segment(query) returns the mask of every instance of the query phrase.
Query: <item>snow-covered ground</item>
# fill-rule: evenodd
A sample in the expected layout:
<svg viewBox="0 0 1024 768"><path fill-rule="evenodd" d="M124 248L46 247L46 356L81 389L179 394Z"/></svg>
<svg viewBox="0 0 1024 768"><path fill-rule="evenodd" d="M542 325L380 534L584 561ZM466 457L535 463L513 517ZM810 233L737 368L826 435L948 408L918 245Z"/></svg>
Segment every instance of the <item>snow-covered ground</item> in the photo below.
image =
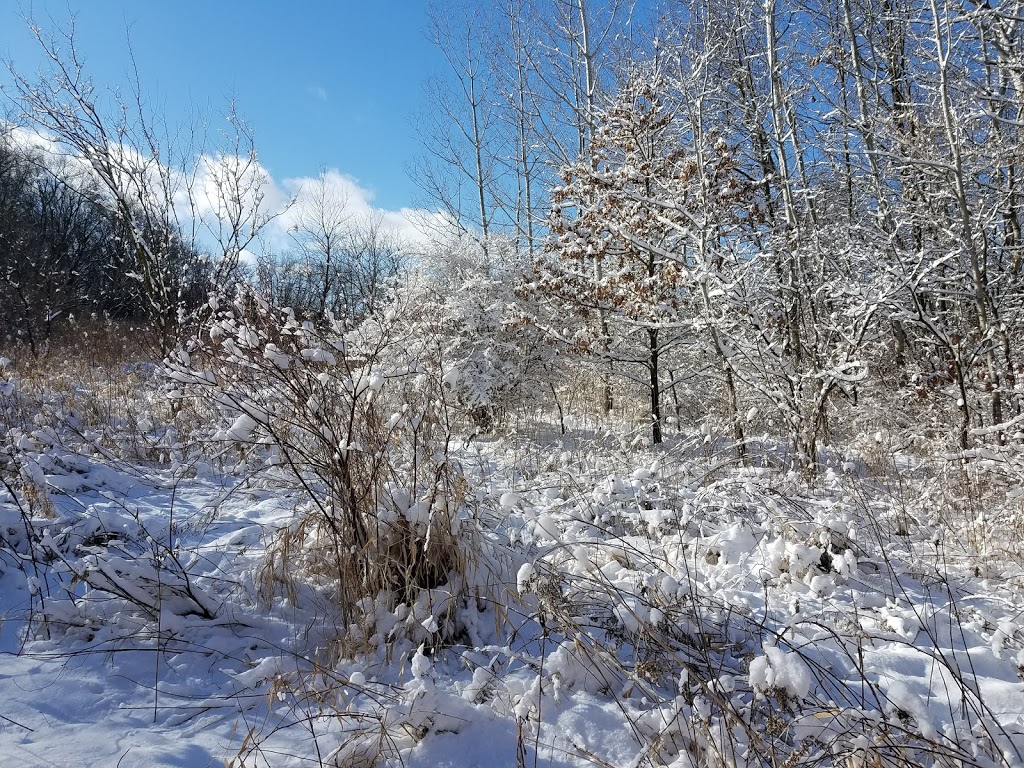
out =
<svg viewBox="0 0 1024 768"><path fill-rule="evenodd" d="M423 645L391 633L362 654L339 659L337 641L344 627L325 585L300 579L274 591L268 563L304 498L270 479L114 461L38 441L20 445L35 495L9 485L1 494L0 763L5 766L380 766L905 765L1024 765L1024 578L1018 501L974 519L950 519L933 475L902 463L901 487L879 481L855 461L811 484L777 469L745 468L682 438L655 452L610 435L540 444L523 437L472 442L454 454L470 487L483 593L423 615L399 606L392 625L422 624Z"/></svg>

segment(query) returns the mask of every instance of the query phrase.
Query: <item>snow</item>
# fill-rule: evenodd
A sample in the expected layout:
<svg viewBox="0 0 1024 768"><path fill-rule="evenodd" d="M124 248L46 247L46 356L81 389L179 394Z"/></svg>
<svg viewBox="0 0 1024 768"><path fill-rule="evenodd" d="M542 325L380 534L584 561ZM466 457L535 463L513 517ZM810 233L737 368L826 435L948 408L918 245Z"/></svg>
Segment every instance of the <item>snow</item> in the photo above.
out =
<svg viewBox="0 0 1024 768"><path fill-rule="evenodd" d="M232 440L238 442L247 442L252 439L253 433L257 426L256 420L247 414L241 414L233 423L226 433L226 439Z"/></svg>
<svg viewBox="0 0 1024 768"><path fill-rule="evenodd" d="M933 743L982 765L1024 765L1024 686L1019 675L1024 653L1024 572L1012 557L981 559L924 517L912 536L892 533L905 509L844 474L802 486L791 475L739 467L707 473L699 436L658 451L615 440L566 451L566 444L535 443L536 467L524 472L523 440L472 444L456 458L476 471L473 515L492 509L476 566L482 582L498 582L504 602L454 600L454 580L397 607L378 604L375 641L359 656L338 657L334 649L346 630L324 573L300 578L300 558L283 574L271 567L308 496L281 482L273 463L207 458L202 473L191 464L129 462L69 448L60 434L40 429L17 437L22 480L49 502L28 518L33 544L12 493L0 491L0 653L0 752L4 765L103 766L260 766L347 765L372 757L382 766L479 766L533 764L570 768L581 766L702 765L717 743L746 756L744 766L797 753L802 740L818 765L840 765L883 749L908 750L910 764L927 759ZM390 493L393 514L379 524L427 525L440 508L395 486ZM236 410L210 429L239 442L251 441L256 420ZM784 723L783 736L765 747L769 722ZM272 467L265 476L243 471L247 466ZM752 725L750 732L732 726L739 716Z"/></svg>
<svg viewBox="0 0 1024 768"><path fill-rule="evenodd" d="M557 542L561 540L561 532L555 517L549 514L543 514L536 520L536 531L542 537L552 541Z"/></svg>
<svg viewBox="0 0 1024 768"><path fill-rule="evenodd" d="M524 594L530 591L529 586L535 575L535 571L534 566L528 562L521 565L518 572L516 581L517 583L517 591Z"/></svg>
<svg viewBox="0 0 1024 768"><path fill-rule="evenodd" d="M272 362L274 365L282 370L287 370L291 362L290 357L284 353L274 343L269 343L265 346L264 353L264 357Z"/></svg>
<svg viewBox="0 0 1024 768"><path fill-rule="evenodd" d="M754 689L763 694L774 689L781 689L794 698L801 699L808 695L812 684L812 678L808 667L798 652L787 652L773 646L764 646L764 655L755 657L749 664L749 682Z"/></svg>
<svg viewBox="0 0 1024 768"><path fill-rule="evenodd" d="M510 492L505 492L500 496L499 503L502 507L509 508L514 508L519 506L521 500L517 494Z"/></svg>
<svg viewBox="0 0 1024 768"><path fill-rule="evenodd" d="M422 644L417 650L412 659L411 664L411 671L414 678L419 679L425 677L431 668L431 663L424 653L424 647Z"/></svg>
<svg viewBox="0 0 1024 768"><path fill-rule="evenodd" d="M305 359L311 362L321 363L327 365L332 366L336 365L336 357L330 352L324 349L310 348L306 348L301 351L301 356Z"/></svg>

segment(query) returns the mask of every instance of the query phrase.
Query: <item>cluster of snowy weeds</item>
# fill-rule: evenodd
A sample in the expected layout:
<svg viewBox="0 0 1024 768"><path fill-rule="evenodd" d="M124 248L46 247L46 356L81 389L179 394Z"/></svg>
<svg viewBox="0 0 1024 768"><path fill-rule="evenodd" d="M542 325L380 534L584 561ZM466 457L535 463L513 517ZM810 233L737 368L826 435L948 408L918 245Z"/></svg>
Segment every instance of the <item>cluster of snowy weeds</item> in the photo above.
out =
<svg viewBox="0 0 1024 768"><path fill-rule="evenodd" d="M31 445L52 447L68 456L102 457L104 461L125 466L168 466L182 459L176 418L165 395L159 367L151 363L134 361L126 358L111 364L109 368L77 362L60 361L38 362L34 365L0 367L0 444L6 447L5 454L14 459L32 454Z"/></svg>
<svg viewBox="0 0 1024 768"><path fill-rule="evenodd" d="M346 724L336 764L494 765L493 748L505 748L503 760L561 765L1021 765L1021 670L1024 665L1020 571L1010 562L997 577L982 579L956 556L963 553L955 532L924 514L914 533L898 533L904 513L884 497L867 499L860 485L851 493L848 478L831 476L814 489L778 472L749 470L705 473L693 457L646 456L613 451L603 455L553 450L547 471L523 473L500 442L485 445L462 460L484 468L481 496L500 513L497 529L519 569L498 623L477 606L462 605L462 622L475 628L462 642L366 656L344 663L330 688L349 691L337 705Z"/></svg>
<svg viewBox="0 0 1024 768"><path fill-rule="evenodd" d="M739 470L712 482L695 483L665 476L656 465L623 474L621 464L588 492L561 493L557 478L550 478L525 510L525 536L537 543L539 555L520 571L520 589L531 594L544 629L561 637L549 667L552 691L602 692L618 701L646 756L656 764L776 764L788 761L923 765L952 759L967 764L1019 764L1021 687L1020 570L1010 562L997 579L979 579L973 567L957 566L958 531L924 520L912 536L897 533L902 510L849 490L835 477L812 490L774 474Z"/></svg>

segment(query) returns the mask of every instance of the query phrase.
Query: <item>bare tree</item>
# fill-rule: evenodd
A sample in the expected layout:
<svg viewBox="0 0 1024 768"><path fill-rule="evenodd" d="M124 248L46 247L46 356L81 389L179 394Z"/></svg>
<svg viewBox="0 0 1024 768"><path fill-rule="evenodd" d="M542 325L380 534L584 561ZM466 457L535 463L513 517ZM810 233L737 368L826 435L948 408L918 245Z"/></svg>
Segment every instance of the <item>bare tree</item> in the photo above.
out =
<svg viewBox="0 0 1024 768"><path fill-rule="evenodd" d="M344 260L342 276L334 309L336 317L345 319L353 325L371 317L376 316L386 303L395 280L407 267L408 246L394 229L386 228L383 214L376 212L357 217L348 230L343 248Z"/></svg>
<svg viewBox="0 0 1024 768"><path fill-rule="evenodd" d="M427 81L426 92L430 107L417 123L425 153L411 168L412 175L432 203L441 205L452 225L460 231L478 233L484 249L493 228L496 206L493 194L496 169L493 150L496 99L493 90L495 76L488 66L488 57L484 51L491 38L490 19L481 7L469 2L430 6L429 38L442 54L447 65L445 76L436 76Z"/></svg>
<svg viewBox="0 0 1024 768"><path fill-rule="evenodd" d="M301 201L297 208L294 220L289 230L309 277L313 304L310 308L319 317L323 318L330 307L329 302L337 287L342 248L353 215L349 208L349 195L345 188L333 182L331 176L324 170L317 178L305 184L299 193Z"/></svg>

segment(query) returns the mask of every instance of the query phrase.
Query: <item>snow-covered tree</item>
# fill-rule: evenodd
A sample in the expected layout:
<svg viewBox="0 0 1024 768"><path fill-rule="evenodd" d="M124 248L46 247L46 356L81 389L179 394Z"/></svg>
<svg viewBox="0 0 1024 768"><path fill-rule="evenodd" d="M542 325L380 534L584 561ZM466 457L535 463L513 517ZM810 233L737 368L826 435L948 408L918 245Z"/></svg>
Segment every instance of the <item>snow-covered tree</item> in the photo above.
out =
<svg viewBox="0 0 1024 768"><path fill-rule="evenodd" d="M527 403L535 403L554 389L559 344L543 335L543 308L524 287L530 273L529 259L517 250L512 239L492 237L486 250L472 236L457 235L434 244L427 252L418 270L399 293L401 304L407 308L406 325L411 348L420 360L435 367L446 387L475 428L489 431L500 424L508 413Z"/></svg>
<svg viewBox="0 0 1024 768"><path fill-rule="evenodd" d="M536 265L539 290L596 324L587 351L610 365L629 380L643 382L648 391L653 442L662 442L663 363L666 355L685 341L695 313L693 230L702 226L707 201L701 192L703 184L715 189L719 209L740 192L727 146L720 141L701 158L684 143L675 115L665 102L666 82L659 72L641 69L631 72L608 107L598 112L594 136L588 154L563 169L564 184L553 191L549 241Z"/></svg>

